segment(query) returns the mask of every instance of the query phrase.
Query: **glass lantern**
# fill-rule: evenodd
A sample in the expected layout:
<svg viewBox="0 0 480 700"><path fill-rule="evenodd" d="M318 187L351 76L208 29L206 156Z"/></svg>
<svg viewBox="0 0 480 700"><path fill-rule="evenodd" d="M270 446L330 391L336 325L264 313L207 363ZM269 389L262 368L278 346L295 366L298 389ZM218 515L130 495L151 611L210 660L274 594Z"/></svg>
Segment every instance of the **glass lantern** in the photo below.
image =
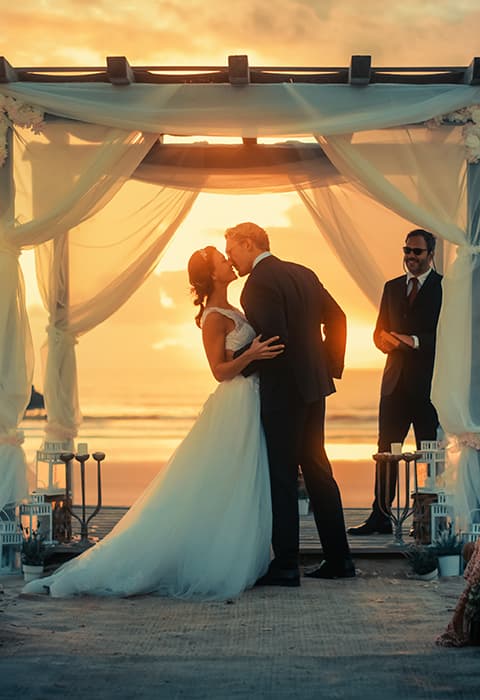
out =
<svg viewBox="0 0 480 700"><path fill-rule="evenodd" d="M35 467L35 485L34 494L42 494L50 496L65 494L66 490L66 477L65 464L60 458L60 454L71 451L71 441L57 442L53 442L45 441L42 449L38 450L36 454Z"/></svg>

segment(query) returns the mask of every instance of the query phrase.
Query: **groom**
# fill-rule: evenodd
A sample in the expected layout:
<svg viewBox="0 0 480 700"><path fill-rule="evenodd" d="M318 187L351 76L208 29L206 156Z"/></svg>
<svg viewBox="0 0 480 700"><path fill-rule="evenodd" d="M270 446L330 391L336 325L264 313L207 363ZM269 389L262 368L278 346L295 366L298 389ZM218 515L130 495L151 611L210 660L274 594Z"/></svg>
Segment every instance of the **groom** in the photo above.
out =
<svg viewBox="0 0 480 700"><path fill-rule="evenodd" d="M341 498L324 446L325 397L335 391L333 377L340 378L343 370L346 335L346 319L342 310L322 285L313 271L295 263L283 261L270 253L268 237L264 229L253 223L247 222L226 230L226 254L241 276L249 274L242 293L241 302L248 320L256 332L266 338L277 334L286 351L270 362L251 363L243 374L259 371L262 422L266 438L269 459L273 517L272 542L274 557L267 573L258 583L264 585L299 586L299 523L297 490L298 464L302 469L325 558L318 569L306 575L316 579L355 577L355 569L347 543Z"/></svg>

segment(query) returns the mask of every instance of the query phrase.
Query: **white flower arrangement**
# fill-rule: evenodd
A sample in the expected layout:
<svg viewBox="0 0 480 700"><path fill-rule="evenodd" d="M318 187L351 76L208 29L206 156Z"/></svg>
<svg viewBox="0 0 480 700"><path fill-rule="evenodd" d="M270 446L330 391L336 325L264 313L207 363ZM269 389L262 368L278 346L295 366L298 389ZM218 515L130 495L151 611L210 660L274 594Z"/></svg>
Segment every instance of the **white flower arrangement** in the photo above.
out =
<svg viewBox="0 0 480 700"><path fill-rule="evenodd" d="M425 124L430 128L435 128L442 125L463 125L462 133L464 141L465 153L467 162L472 163L476 163L480 161L480 105L471 105L473 106L463 108L451 113L428 120Z"/></svg>
<svg viewBox="0 0 480 700"><path fill-rule="evenodd" d="M0 93L0 167L2 167L8 155L6 137L8 128L14 125L32 130L36 134L41 133L44 126L44 113L40 110L30 105L20 101L12 97L6 96Z"/></svg>
<svg viewBox="0 0 480 700"><path fill-rule="evenodd" d="M462 447L469 447L480 451L480 433L468 432L456 436L458 445Z"/></svg>

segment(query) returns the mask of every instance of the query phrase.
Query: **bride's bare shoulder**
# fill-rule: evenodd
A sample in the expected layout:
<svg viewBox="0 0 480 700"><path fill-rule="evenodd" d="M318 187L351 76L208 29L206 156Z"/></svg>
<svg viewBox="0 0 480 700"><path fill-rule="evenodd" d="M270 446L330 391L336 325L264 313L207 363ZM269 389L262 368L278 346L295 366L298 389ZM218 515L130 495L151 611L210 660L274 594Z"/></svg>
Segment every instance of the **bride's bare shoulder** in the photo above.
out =
<svg viewBox="0 0 480 700"><path fill-rule="evenodd" d="M202 328L204 332L211 333L215 332L225 334L231 331L235 325L233 320L221 312L219 309L207 307L204 312L202 320Z"/></svg>

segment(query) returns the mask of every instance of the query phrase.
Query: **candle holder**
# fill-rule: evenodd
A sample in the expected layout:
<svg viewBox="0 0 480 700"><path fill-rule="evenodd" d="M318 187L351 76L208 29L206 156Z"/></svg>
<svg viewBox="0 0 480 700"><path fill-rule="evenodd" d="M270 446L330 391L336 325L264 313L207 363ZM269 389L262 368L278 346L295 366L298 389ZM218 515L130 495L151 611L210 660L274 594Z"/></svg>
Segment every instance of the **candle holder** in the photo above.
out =
<svg viewBox="0 0 480 700"><path fill-rule="evenodd" d="M378 453L372 456L376 464L376 477L377 491L376 495L380 510L391 521L394 538L394 545L401 547L405 547L402 531L403 525L407 518L412 514L414 509L410 504L410 484L411 466L413 462L414 493L417 493L417 461L420 453L403 453L399 454L385 453ZM390 492L391 482L390 465L393 465L397 476L395 496L394 501L390 505ZM386 462L385 479L382 480L380 471ZM402 498L402 491L401 480L403 483L404 493ZM382 483L384 483L384 493L382 493ZM403 462L404 469L400 469Z"/></svg>
<svg viewBox="0 0 480 700"><path fill-rule="evenodd" d="M62 453L60 457L65 464L67 489L70 494L72 493L72 464L73 458L80 463L81 507L81 516L77 515L73 509L71 495L67 506L70 514L80 523L80 539L79 543L81 547L86 548L95 544L89 539L88 532L88 526L90 522L98 513L102 506L101 462L105 459L105 453L101 452L94 452L92 456L97 464L97 503L92 513L87 518L85 490L86 484L85 464L90 459L90 454L86 451L82 449L80 453Z"/></svg>

